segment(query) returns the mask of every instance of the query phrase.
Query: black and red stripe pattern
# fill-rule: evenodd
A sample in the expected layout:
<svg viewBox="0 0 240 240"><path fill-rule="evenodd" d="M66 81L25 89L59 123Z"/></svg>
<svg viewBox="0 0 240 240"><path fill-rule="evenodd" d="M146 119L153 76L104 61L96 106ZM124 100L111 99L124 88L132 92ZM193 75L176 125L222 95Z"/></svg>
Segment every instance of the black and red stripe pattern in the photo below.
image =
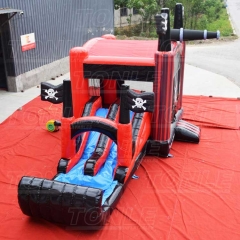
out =
<svg viewBox="0 0 240 240"><path fill-rule="evenodd" d="M200 138L200 134L201 132L199 127L187 122L183 120L180 120L177 124L176 128L175 129L175 140L180 141L190 142L195 143L199 143Z"/></svg>
<svg viewBox="0 0 240 240"><path fill-rule="evenodd" d="M173 55L167 53L157 52L155 55L156 66L155 81L153 86L155 95L155 106L153 118L152 131L152 136L154 140L161 141L166 141L170 139L171 125L172 106L173 82L173 72L174 68Z"/></svg>

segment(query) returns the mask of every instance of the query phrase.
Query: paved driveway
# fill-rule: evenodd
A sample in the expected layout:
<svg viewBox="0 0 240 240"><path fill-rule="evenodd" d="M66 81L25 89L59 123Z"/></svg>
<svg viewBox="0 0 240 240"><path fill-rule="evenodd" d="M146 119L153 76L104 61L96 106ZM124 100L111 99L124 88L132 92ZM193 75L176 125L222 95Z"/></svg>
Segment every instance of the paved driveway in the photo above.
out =
<svg viewBox="0 0 240 240"><path fill-rule="evenodd" d="M240 39L233 42L203 45L193 46L188 46L186 56L186 63L195 66L202 68L221 75L226 77L240 87ZM228 11L230 12L231 17L236 33L240 36L240 0L227 0L228 7Z"/></svg>

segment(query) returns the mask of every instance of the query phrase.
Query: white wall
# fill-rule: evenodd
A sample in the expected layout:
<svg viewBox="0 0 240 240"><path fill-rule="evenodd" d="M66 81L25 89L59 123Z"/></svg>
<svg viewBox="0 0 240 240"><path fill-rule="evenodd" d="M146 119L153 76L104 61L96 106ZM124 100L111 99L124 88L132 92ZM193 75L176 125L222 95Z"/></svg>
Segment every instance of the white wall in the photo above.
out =
<svg viewBox="0 0 240 240"><path fill-rule="evenodd" d="M120 22L120 9L116 10L114 10L114 27L127 26L128 24L127 18L129 18L129 14L132 14L131 23L132 24L136 24L140 22L141 18L141 16L139 14L133 15L133 9L129 9L127 10L128 12L128 16L125 16L121 17L121 25Z"/></svg>

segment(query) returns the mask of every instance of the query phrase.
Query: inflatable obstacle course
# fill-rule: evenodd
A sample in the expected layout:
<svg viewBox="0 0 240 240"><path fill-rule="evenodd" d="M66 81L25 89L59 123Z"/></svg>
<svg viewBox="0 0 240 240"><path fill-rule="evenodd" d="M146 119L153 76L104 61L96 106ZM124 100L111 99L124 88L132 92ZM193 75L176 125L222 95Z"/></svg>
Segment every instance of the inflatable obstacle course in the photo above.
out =
<svg viewBox="0 0 240 240"><path fill-rule="evenodd" d="M70 70L71 80L65 80L62 85L55 86L45 83L41 84L41 99L55 104L63 102L63 113L61 121L61 158L58 163L57 174L51 180L25 176L21 179L18 189L18 198L20 207L24 214L35 217L40 217L47 220L68 225L92 227L103 226L120 198L127 183L131 180L143 157L149 155L168 157L173 140L185 141L198 143L200 136L200 128L182 120L182 97L186 36L199 39L200 31L182 30L182 5L177 3L175 14L174 29L170 30L170 19L169 9L162 9L162 13L156 16L157 32L159 36L158 41L140 41L118 40L112 35L92 39L81 47L73 48L70 52ZM153 92L148 92L132 90L128 85L124 84L124 80L153 82ZM218 37L218 33L207 33L202 30L202 38L209 37ZM54 129L55 124L52 120L50 129Z"/></svg>

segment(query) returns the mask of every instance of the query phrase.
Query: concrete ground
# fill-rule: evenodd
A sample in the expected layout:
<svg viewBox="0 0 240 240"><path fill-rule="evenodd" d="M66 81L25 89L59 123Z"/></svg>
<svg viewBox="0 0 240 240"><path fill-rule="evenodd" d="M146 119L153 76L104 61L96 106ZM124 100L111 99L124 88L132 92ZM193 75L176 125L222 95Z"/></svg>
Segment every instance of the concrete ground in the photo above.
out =
<svg viewBox="0 0 240 240"><path fill-rule="evenodd" d="M13 112L17 110L30 101L40 95L40 87L39 85L28 89L23 92L8 92L4 90L0 90L0 123L10 116ZM67 79L71 78L69 73L57 78L55 79L57 80L53 80L47 81L50 83L56 85L62 83L63 79Z"/></svg>
<svg viewBox="0 0 240 240"><path fill-rule="evenodd" d="M186 95L199 95L219 97L238 98L240 98L240 87L239 87L231 81L227 79L227 78L215 73L196 67L189 65L186 64L185 73L183 94Z"/></svg>
<svg viewBox="0 0 240 240"><path fill-rule="evenodd" d="M185 67L184 90L184 95L199 95L219 97L240 98L240 88L226 78L220 75L186 64ZM13 112L20 108L27 103L40 94L40 88L38 86L28 89L23 92L19 92L15 93L11 92L7 92L2 90L0 92L0 123L10 116ZM131 86L136 89L151 91L152 87L152 83L136 82L130 82ZM69 73L54 80L48 82L56 85L60 83L65 79L69 79L70 76Z"/></svg>

